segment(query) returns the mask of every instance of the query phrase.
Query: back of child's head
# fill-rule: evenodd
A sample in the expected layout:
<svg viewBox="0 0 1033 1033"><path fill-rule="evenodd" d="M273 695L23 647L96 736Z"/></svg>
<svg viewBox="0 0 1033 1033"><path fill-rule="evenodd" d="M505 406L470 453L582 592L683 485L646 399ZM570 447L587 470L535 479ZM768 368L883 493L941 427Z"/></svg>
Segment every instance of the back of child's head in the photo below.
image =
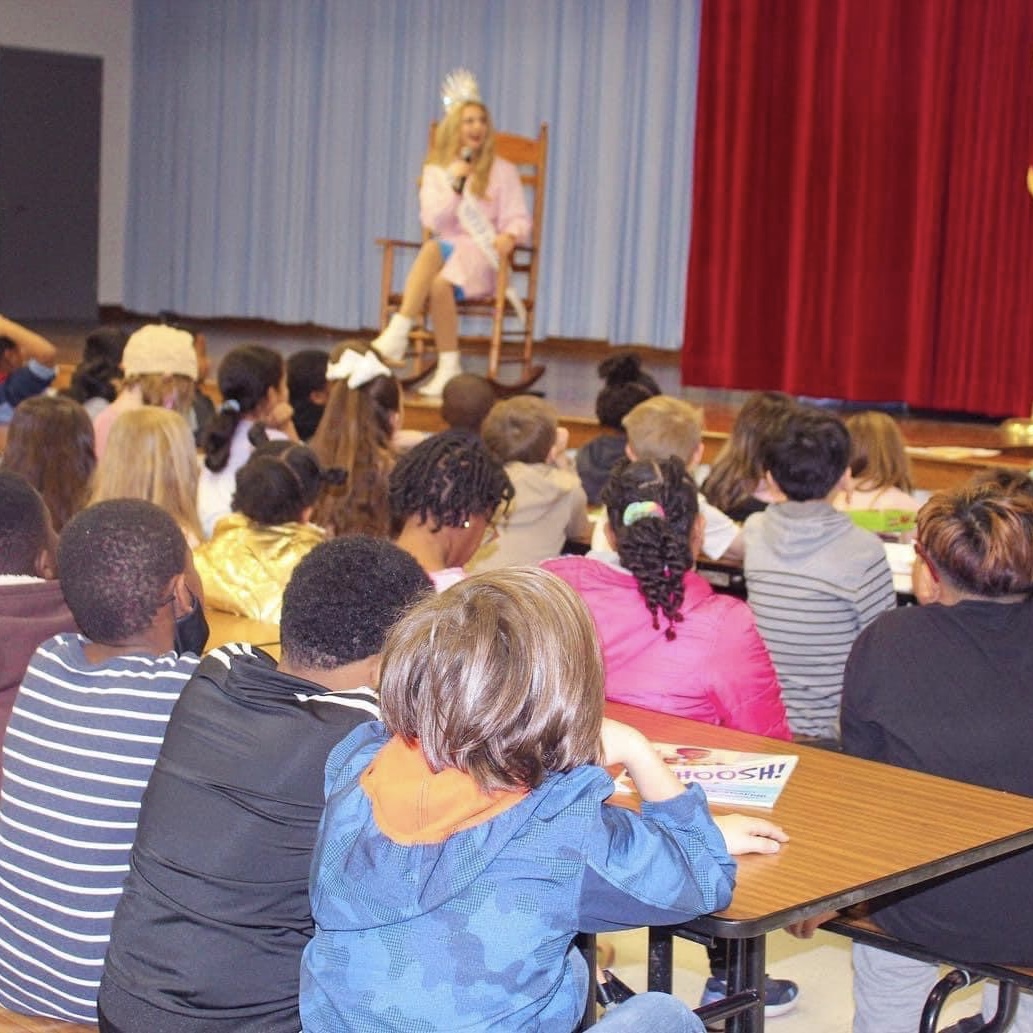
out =
<svg viewBox="0 0 1033 1033"><path fill-rule="evenodd" d="M753 494L764 472L764 450L769 440L780 433L781 427L799 405L791 395L777 391L763 391L751 394L743 404L735 418L729 437L712 464L711 472L703 486L708 502L723 510L731 510L740 505Z"/></svg>
<svg viewBox="0 0 1033 1033"><path fill-rule="evenodd" d="M596 398L596 414L600 425L620 432L624 417L639 403L649 398L660 394L661 390L654 378L642 370L640 357L631 351L619 351L601 362L598 367L598 374L606 383Z"/></svg>
<svg viewBox="0 0 1033 1033"><path fill-rule="evenodd" d="M63 530L57 552L63 595L78 626L86 637L101 644L117 644L150 627L160 607L168 601L167 592L171 579L185 571L187 547L183 533L169 514L148 501L123 499L96 503L75 516Z"/></svg>
<svg viewBox="0 0 1033 1033"><path fill-rule="evenodd" d="M260 444L236 473L236 486L231 509L262 525L271 526L300 521L305 511L313 506L324 483L342 483L347 475L341 470L324 471L314 451L307 446L279 440Z"/></svg>
<svg viewBox="0 0 1033 1033"><path fill-rule="evenodd" d="M659 395L640 403L624 417L623 425L628 437L628 445L638 460L661 460L673 455L687 465L692 461L702 441L703 425L703 410L684 400L665 395Z"/></svg>
<svg viewBox="0 0 1033 1033"><path fill-rule="evenodd" d="M418 444L400 458L390 475L389 497L394 535L398 534L408 519L415 517L435 531L443 527L460 527L472 516L491 516L501 504L509 502L513 496L513 486L501 462L492 455L481 440L465 432L452 430L433 435Z"/></svg>
<svg viewBox="0 0 1033 1033"><path fill-rule="evenodd" d="M389 730L421 749L433 771L455 768L470 775L483 791L533 789L552 772L562 772L598 759L603 704L603 664L591 615L576 593L560 579L540 569L514 567L472 576L438 595L425 597L394 626L385 645L380 687L383 718Z"/></svg>
<svg viewBox="0 0 1033 1033"><path fill-rule="evenodd" d="M56 541L46 504L37 490L19 474L0 469L0 575L37 576L36 561L42 550L55 547Z"/></svg>
<svg viewBox="0 0 1033 1033"><path fill-rule="evenodd" d="M185 419L179 413L154 406L144 406L123 412L112 425L105 451L97 467L92 496L92 502L118 498L139 498L152 502L169 512L184 530L189 530L198 541L203 537L196 509L198 474L197 456L192 432Z"/></svg>
<svg viewBox="0 0 1033 1033"><path fill-rule="evenodd" d="M334 348L327 371L329 390L327 404L310 444L324 466L340 468L348 472L348 479L340 486L322 493L316 505L315 521L337 534L359 531L382 534L388 531L387 477L395 459L391 441L401 410L401 389L397 380L375 352L367 348L364 342L344 341Z"/></svg>
<svg viewBox="0 0 1033 1033"><path fill-rule="evenodd" d="M478 434L486 417L496 401L496 392L491 383L483 377L470 373L461 373L449 380L442 392L441 417L450 428L467 430Z"/></svg>
<svg viewBox="0 0 1033 1033"><path fill-rule="evenodd" d="M916 547L937 580L944 579L958 591L986 598L1033 594L1033 499L1026 492L1017 492L992 482L968 485L933 495L918 512Z"/></svg>
<svg viewBox="0 0 1033 1033"><path fill-rule="evenodd" d="M553 405L533 395L521 395L496 402L482 424L482 437L489 451L502 462L540 463L546 461L556 442L558 426L558 413Z"/></svg>
<svg viewBox="0 0 1033 1033"><path fill-rule="evenodd" d="M778 433L765 445L763 465L789 500L802 501L825 499L836 486L847 470L850 452L850 436L842 420L833 414L811 407L800 407L788 417Z"/></svg>
<svg viewBox="0 0 1033 1033"><path fill-rule="evenodd" d="M81 360L73 372L67 395L82 404L92 398L98 397L110 402L118 395L115 382L122 378L121 362L128 336L120 327L99 327L87 335Z"/></svg>
<svg viewBox="0 0 1033 1033"><path fill-rule="evenodd" d="M693 565L691 535L699 510L696 486L683 461L670 455L667 459L652 461L621 460L615 467L602 495L621 564L633 573L653 621L653 627L659 631L661 613L668 623L664 636L670 641L676 637L674 625L682 620L681 607L684 597L684 575Z"/></svg>
<svg viewBox="0 0 1033 1033"><path fill-rule="evenodd" d="M220 362L217 374L217 383L223 400L215 415L209 422L202 439L206 468L217 473L226 467L235 431L242 418L251 418L267 398L269 390L279 388L284 378L285 366L281 355L269 348L259 345L241 345L228 352Z"/></svg>
<svg viewBox="0 0 1033 1033"><path fill-rule="evenodd" d="M910 463L899 426L890 415L877 411L866 411L850 415L845 422L851 440L850 461L850 470L859 487L868 490L890 487L895 487L909 493L912 489Z"/></svg>
<svg viewBox="0 0 1033 1033"><path fill-rule="evenodd" d="M327 392L328 388L326 373L330 355L326 350L317 348L297 351L288 358L286 366L289 401L294 411L294 422L300 438L307 441L314 434L326 404L311 398L314 393Z"/></svg>
<svg viewBox="0 0 1033 1033"><path fill-rule="evenodd" d="M21 475L35 487L45 499L56 529L60 531L72 516L88 503L96 461L94 430L88 414L78 402L63 396L37 395L24 400L16 407L10 423L3 459L4 467Z"/></svg>
<svg viewBox="0 0 1033 1033"><path fill-rule="evenodd" d="M424 594L433 590L432 582L414 558L390 542L363 535L350 535L318 545L297 565L284 592L281 622L281 643L285 659L294 666L328 671L381 653L386 635L393 622Z"/></svg>

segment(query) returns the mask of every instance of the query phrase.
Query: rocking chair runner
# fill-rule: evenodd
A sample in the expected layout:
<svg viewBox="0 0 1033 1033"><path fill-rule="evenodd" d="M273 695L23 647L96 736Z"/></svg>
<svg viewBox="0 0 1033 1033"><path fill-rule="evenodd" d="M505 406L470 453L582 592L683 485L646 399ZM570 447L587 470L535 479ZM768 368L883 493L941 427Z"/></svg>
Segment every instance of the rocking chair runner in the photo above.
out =
<svg viewBox="0 0 1033 1033"><path fill-rule="evenodd" d="M483 324L490 319L490 333L470 334L460 332L461 343L488 343L488 378L502 394L523 391L540 378L545 368L532 362L535 310L548 143L548 127L542 123L537 139L502 133L495 133L495 152L518 167L523 187L531 193L532 239L530 245L517 245L508 263L503 262L499 271L494 297L457 301L461 328L466 317L476 317ZM398 310L402 297L401 284L396 284L395 261L396 250L418 251L422 243L392 239L379 239L375 242L383 248L380 315L381 327L386 326L392 314ZM424 315L424 325L415 327L411 333L410 372L400 378L408 385L428 375L436 366L436 359L428 355L428 344L433 344L433 334L426 328ZM526 321L522 324L512 306L507 303L506 292L510 286L515 287L526 309ZM521 366L519 378L513 383L501 383L498 379L500 365L517 363ZM430 136L432 142L436 125L431 124ZM430 236L425 230L423 240Z"/></svg>

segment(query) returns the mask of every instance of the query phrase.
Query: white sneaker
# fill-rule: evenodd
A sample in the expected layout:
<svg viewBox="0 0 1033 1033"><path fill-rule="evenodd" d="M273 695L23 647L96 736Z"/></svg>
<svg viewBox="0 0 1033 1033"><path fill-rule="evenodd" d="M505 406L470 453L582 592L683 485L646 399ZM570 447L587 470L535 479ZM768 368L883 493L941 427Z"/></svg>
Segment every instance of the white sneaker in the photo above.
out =
<svg viewBox="0 0 1033 1033"><path fill-rule="evenodd" d="M437 368L429 381L417 389L419 395L428 398L440 398L443 392L444 386L454 377L462 372L459 351L439 352Z"/></svg>
<svg viewBox="0 0 1033 1033"><path fill-rule="evenodd" d="M371 348L376 351L386 362L398 364L404 359L409 343L409 334L413 325L413 320L398 313L394 313L384 331L371 343Z"/></svg>

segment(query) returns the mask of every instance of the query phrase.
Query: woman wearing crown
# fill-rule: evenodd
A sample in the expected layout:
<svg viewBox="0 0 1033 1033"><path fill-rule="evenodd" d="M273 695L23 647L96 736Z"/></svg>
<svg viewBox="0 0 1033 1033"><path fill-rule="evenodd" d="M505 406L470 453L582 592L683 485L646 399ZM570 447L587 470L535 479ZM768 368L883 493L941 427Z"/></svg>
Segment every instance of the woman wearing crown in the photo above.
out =
<svg viewBox="0 0 1033 1033"><path fill-rule="evenodd" d="M433 236L423 244L405 283L401 307L371 346L390 362L399 362L405 353L409 333L428 299L439 363L432 379L418 390L422 396L439 397L446 382L461 371L458 343L457 299L491 296L500 262L507 261L515 245L529 240L531 222L516 166L494 154L494 128L473 74L461 68L447 77L443 85L445 116L438 125L422 171L420 190L420 221Z"/></svg>

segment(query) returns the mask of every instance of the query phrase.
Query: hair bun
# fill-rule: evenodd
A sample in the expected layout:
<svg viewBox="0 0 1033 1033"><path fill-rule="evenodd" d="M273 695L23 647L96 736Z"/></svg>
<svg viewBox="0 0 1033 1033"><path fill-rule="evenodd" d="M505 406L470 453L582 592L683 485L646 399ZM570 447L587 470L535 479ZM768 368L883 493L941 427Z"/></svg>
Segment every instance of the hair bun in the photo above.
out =
<svg viewBox="0 0 1033 1033"><path fill-rule="evenodd" d="M266 444L270 441L265 424L260 421L256 421L249 429L247 435L249 443L256 448L262 445Z"/></svg>
<svg viewBox="0 0 1033 1033"><path fill-rule="evenodd" d="M641 375L641 360L638 355L631 353L625 353L609 357L601 362L598 367L598 375L604 379L609 387L637 381Z"/></svg>

